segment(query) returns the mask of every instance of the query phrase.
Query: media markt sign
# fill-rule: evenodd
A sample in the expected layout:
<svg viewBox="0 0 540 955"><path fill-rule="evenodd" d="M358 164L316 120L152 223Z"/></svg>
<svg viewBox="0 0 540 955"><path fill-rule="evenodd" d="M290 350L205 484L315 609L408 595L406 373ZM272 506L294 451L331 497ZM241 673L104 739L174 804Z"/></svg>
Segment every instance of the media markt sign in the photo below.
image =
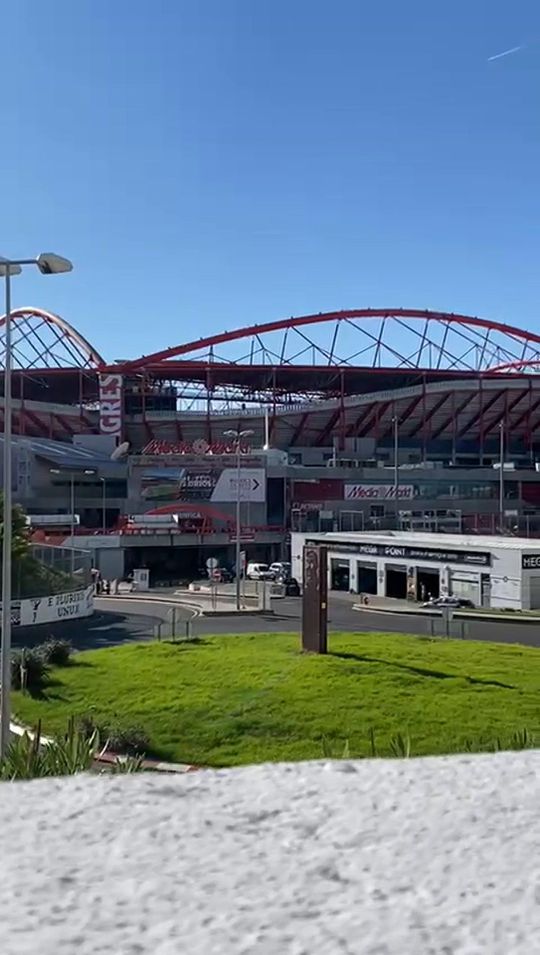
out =
<svg viewBox="0 0 540 955"><path fill-rule="evenodd" d="M386 484L346 484L344 487L344 500L392 500L396 498L396 489L394 485ZM401 500L411 500L414 496L414 485L399 485L397 489L397 497Z"/></svg>

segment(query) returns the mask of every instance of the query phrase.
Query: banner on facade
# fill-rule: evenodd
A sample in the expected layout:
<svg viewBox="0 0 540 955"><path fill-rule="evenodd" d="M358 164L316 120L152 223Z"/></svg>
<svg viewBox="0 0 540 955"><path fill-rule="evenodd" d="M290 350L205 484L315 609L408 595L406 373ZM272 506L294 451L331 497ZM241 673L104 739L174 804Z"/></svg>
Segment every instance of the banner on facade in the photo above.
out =
<svg viewBox="0 0 540 955"><path fill-rule="evenodd" d="M120 440L122 435L123 403L123 380L120 374L100 374L99 379L99 425L101 433L114 436Z"/></svg>
<svg viewBox="0 0 540 955"><path fill-rule="evenodd" d="M215 502L235 502L240 494L240 500L255 503L264 503L266 498L265 469L255 469L241 468L240 477L238 481L238 471L233 468L226 468L221 473L211 496L211 500Z"/></svg>
<svg viewBox="0 0 540 955"><path fill-rule="evenodd" d="M20 626L29 626L62 621L87 617L93 613L94 589L92 585L83 590L67 593L63 593L39 598L23 599L19 603L20 610L18 614Z"/></svg>
<svg viewBox="0 0 540 955"><path fill-rule="evenodd" d="M190 463L184 467L172 466L138 468L140 484L140 498L152 505L157 505L176 502L235 502L238 494L237 467L225 467L221 464ZM263 504L266 499L266 488L265 469L242 467L240 479L240 500Z"/></svg>
<svg viewBox="0 0 540 955"><path fill-rule="evenodd" d="M395 500L396 494L396 489L394 484L346 484L344 487L344 500L372 500L376 501L389 500ZM399 485L397 489L398 493L397 495L399 500L408 500L414 498L414 486L410 485Z"/></svg>

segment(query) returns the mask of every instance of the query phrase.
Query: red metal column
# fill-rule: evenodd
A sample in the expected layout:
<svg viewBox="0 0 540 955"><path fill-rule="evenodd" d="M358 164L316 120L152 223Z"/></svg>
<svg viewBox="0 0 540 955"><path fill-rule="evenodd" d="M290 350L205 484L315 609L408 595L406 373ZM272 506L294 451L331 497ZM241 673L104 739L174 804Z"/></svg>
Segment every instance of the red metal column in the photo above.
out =
<svg viewBox="0 0 540 955"><path fill-rule="evenodd" d="M272 412L269 424L269 438L271 443L273 441L276 421L276 390L277 386L276 381L276 370L274 365L272 372Z"/></svg>
<svg viewBox="0 0 540 955"><path fill-rule="evenodd" d="M20 402L20 424L21 434L24 435L26 434L26 424L25 426L26 418L25 410L24 391L24 372L22 372L19 378L20 386L19 394Z"/></svg>
<svg viewBox="0 0 540 955"><path fill-rule="evenodd" d="M479 460L480 466L483 466L484 460L484 398L482 378L479 378L479 401L480 405L479 420L480 430L479 455Z"/></svg>
<svg viewBox="0 0 540 955"><path fill-rule="evenodd" d="M207 368L206 373L206 390L207 394L206 403L206 439L210 445L212 442L211 408L211 377L210 368Z"/></svg>
<svg viewBox="0 0 540 955"><path fill-rule="evenodd" d="M82 422L83 418L83 404L84 400L83 393L83 384L82 369L79 369L79 415Z"/></svg>
<svg viewBox="0 0 540 955"><path fill-rule="evenodd" d="M425 464L427 456L426 437L426 380L424 375L422 379L422 416L423 420L422 433L422 459Z"/></svg>
<svg viewBox="0 0 540 955"><path fill-rule="evenodd" d="M339 449L344 452L345 449L345 416L344 393L344 373L341 369L340 378L340 426Z"/></svg>
<svg viewBox="0 0 540 955"><path fill-rule="evenodd" d="M148 433L146 411L146 399L147 377L146 373L143 371L141 382L141 407L142 421L145 433Z"/></svg>

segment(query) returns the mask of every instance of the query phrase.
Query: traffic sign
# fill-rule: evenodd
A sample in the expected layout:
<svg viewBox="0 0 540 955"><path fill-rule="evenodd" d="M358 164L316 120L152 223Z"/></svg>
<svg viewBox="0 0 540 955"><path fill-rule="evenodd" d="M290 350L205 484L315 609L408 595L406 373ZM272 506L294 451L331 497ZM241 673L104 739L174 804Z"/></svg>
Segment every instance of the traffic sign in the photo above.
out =
<svg viewBox="0 0 540 955"><path fill-rule="evenodd" d="M219 566L219 562L217 558L210 556L206 561L206 566L209 571L214 570Z"/></svg>

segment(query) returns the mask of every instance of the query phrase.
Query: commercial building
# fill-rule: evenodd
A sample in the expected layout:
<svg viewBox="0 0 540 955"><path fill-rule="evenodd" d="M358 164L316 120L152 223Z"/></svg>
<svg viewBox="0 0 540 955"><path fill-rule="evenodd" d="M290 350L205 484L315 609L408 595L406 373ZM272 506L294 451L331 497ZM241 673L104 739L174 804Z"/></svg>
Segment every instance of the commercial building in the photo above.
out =
<svg viewBox="0 0 540 955"><path fill-rule="evenodd" d="M475 606L524 610L540 607L540 541L492 536L476 537L395 532L371 533L321 533L309 534L293 533L291 546L293 574L301 581L303 548L307 544L325 545L328 556L328 587L332 589L398 599L425 600L445 594L452 594L472 601Z"/></svg>

